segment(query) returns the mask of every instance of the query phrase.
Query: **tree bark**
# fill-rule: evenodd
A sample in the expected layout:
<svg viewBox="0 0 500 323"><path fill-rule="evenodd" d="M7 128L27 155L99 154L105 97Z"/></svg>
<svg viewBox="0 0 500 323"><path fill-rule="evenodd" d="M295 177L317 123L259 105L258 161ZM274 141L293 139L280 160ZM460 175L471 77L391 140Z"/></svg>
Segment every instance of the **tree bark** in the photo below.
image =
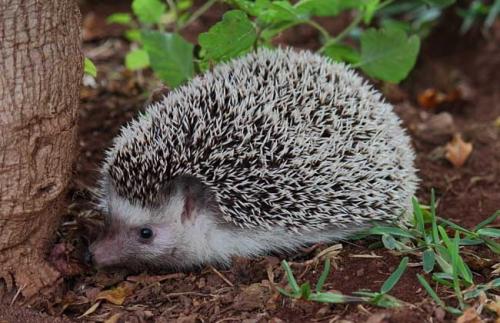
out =
<svg viewBox="0 0 500 323"><path fill-rule="evenodd" d="M0 281L9 288L18 287L24 296L29 298L58 281L60 275L45 261L49 245L53 238L59 221L76 151L76 123L83 58L80 46L80 26L81 16L74 0L1 0L0 5Z"/></svg>

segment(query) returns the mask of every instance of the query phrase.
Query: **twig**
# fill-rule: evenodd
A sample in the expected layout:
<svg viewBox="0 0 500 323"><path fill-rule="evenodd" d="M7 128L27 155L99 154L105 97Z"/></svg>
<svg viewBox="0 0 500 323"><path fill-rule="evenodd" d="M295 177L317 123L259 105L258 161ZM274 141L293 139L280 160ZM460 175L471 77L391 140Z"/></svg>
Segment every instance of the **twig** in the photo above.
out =
<svg viewBox="0 0 500 323"><path fill-rule="evenodd" d="M12 306L15 302L18 297L23 289L26 287L26 284L24 285L18 289L16 293L10 303L10 306Z"/></svg>
<svg viewBox="0 0 500 323"><path fill-rule="evenodd" d="M231 287L234 287L234 284L230 281L221 273L213 267L211 266L210 265L210 269L216 274L225 282Z"/></svg>

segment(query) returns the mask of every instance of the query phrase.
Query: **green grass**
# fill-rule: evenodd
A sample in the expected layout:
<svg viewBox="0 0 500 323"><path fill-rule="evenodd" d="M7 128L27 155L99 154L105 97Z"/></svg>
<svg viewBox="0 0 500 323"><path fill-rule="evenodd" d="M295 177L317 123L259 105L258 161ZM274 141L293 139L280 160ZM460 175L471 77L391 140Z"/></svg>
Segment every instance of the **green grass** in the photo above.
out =
<svg viewBox="0 0 500 323"><path fill-rule="evenodd" d="M379 240L371 246L383 246L388 249L396 251L403 255L408 255L421 259L422 271L437 285L441 285L452 290L458 307L453 307L444 302L438 295L424 275L417 274L418 280L436 304L453 314L460 315L481 293L489 297L500 285L500 278L495 279L488 283L476 285L472 271L462 257L464 247L474 245L484 245L496 254L500 254L500 244L495 239L500 238L500 229L487 226L496 220L500 214L500 210L470 230L436 216L436 203L434 189L431 193L431 202L429 206L422 205L414 197L412 201L413 207L413 220L411 225L407 227L393 226L375 226L364 232L356 235L354 239L375 238ZM330 272L330 263L326 259L323 271L313 292L308 282L298 285L287 262L282 263L286 273L291 291L279 288L279 292L287 296L312 301L334 303L343 303L356 302L367 303L381 307L392 307L399 306L402 302L388 294L400 279L408 264L408 257L404 257L398 267L377 292L363 290L355 292L353 296L336 293L320 292Z"/></svg>
<svg viewBox="0 0 500 323"><path fill-rule="evenodd" d="M288 282L289 290L278 287L278 291L284 295L293 298L326 303L366 303L381 307L387 308L400 306L402 302L388 294L401 278L407 267L409 259L405 256L398 267L388 278L381 287L380 291L376 292L361 290L354 293L354 296L339 293L325 292L321 291L330 271L330 262L328 258L325 260L324 269L317 283L314 291L312 291L309 282L305 282L299 286L288 263L284 260L281 262L286 274Z"/></svg>

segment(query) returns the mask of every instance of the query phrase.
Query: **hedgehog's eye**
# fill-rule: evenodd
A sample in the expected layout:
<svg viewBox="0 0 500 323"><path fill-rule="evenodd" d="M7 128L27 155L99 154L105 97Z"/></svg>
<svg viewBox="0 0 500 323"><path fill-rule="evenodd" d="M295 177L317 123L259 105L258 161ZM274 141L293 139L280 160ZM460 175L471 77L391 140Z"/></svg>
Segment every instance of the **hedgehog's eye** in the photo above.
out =
<svg viewBox="0 0 500 323"><path fill-rule="evenodd" d="M153 233L152 229L145 227L140 229L140 235L141 239L146 240L148 240L152 238L153 237Z"/></svg>

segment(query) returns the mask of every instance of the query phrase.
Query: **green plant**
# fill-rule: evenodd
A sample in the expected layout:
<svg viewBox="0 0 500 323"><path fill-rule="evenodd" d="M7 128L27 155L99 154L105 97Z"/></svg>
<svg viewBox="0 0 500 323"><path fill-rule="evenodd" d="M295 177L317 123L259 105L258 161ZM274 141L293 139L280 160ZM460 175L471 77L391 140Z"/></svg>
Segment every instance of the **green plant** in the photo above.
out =
<svg viewBox="0 0 500 323"><path fill-rule="evenodd" d="M487 29L491 27L498 16L500 12L500 0L495 0L488 3L487 1L475 0L476 1L471 1L467 9L460 8L457 10L459 15L461 16L463 20L460 30L463 34L470 30L473 25L479 20L484 19L483 28Z"/></svg>
<svg viewBox="0 0 500 323"><path fill-rule="evenodd" d="M298 25L308 25L318 30L322 44L319 52L336 60L345 61L360 69L373 78L391 82L399 82L406 77L415 64L420 47L420 37L416 28L406 28L410 22L399 14L405 9L399 6L399 11L393 10L398 2L391 0L357 0L353 1L341 0L332 1L328 0L273 1L269 0L225 0L235 9L226 12L220 21L213 26L205 33L199 34L197 50L178 33L212 6L216 1L210 0L190 14L191 1L170 1L166 4L159 0L133 0L132 5L133 15L126 13L116 13L107 18L110 23L118 23L128 26L125 36L133 43L125 61L126 67L132 70L139 70L150 67L154 70L157 76L172 87L178 86L198 73L216 64L226 61L262 46L272 46L273 39L283 31ZM331 35L314 17L334 17L346 11L356 13L351 23L343 30L336 35ZM454 0L412 0L421 8L433 8L437 10L454 2ZM421 14L414 14L410 20L422 19Z"/></svg>
<svg viewBox="0 0 500 323"><path fill-rule="evenodd" d="M396 307L401 305L401 301L389 295L388 292L397 284L407 267L409 258L405 257L401 262L398 267L388 278L383 284L379 292L374 292L363 290L353 293L358 296L345 295L340 293L324 292L321 291L330 271L330 261L326 258L323 271L313 292L309 282L305 282L299 286L288 263L284 260L281 262L286 274L291 292L277 286L278 291L284 295L293 298L325 303L366 303L381 307Z"/></svg>
<svg viewBox="0 0 500 323"><path fill-rule="evenodd" d="M466 229L450 221L436 216L436 206L434 189L431 194L431 202L429 207L422 206L417 200L413 199L414 216L412 226L407 228L392 226L376 226L357 236L355 238L364 238L375 235L381 237L381 242L384 247L391 250L395 250L404 254L411 254L421 257L424 272L432 275L432 279L439 284L452 288L459 305L457 308L447 306L441 301L436 300L437 296L423 276L419 275L418 279L435 301L441 306L453 314L461 313L466 307L466 300L473 298L474 293L468 293L466 298L463 290L480 288L480 285L475 286L471 270L463 258L461 249L465 246L484 244L496 254L500 254L500 244L494 240L500 237L500 229L486 226L495 221L500 214L500 210L470 230ZM495 281L494 286L499 283Z"/></svg>
<svg viewBox="0 0 500 323"><path fill-rule="evenodd" d="M88 58L86 56L84 59L84 73L94 77L98 76L97 75L97 69L93 62Z"/></svg>

